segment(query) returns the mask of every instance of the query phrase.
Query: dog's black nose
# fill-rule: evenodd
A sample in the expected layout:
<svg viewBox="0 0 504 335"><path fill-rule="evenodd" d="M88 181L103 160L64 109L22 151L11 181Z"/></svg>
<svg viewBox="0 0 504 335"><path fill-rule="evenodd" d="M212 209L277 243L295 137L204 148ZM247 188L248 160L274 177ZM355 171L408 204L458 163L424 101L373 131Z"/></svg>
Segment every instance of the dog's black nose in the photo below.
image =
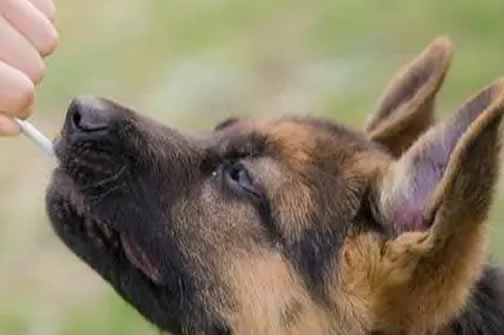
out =
<svg viewBox="0 0 504 335"><path fill-rule="evenodd" d="M101 132L109 130L113 121L114 110L105 100L94 98L89 98L75 98L72 102L68 110L67 119L67 125L72 128L73 131L89 133Z"/></svg>

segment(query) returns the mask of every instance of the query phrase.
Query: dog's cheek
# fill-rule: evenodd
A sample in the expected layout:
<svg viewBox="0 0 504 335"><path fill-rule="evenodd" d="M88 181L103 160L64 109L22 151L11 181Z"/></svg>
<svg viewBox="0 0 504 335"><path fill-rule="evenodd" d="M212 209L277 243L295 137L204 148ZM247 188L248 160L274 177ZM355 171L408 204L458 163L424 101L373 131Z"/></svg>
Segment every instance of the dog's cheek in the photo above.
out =
<svg viewBox="0 0 504 335"><path fill-rule="evenodd" d="M223 263L221 270L234 299L234 304L232 309L222 311L237 334L292 335L298 335L310 333L317 334L325 334L330 332L329 318L324 310L314 302L303 286L302 281L288 261L277 252L272 250L256 247L240 254L230 255L227 262Z"/></svg>

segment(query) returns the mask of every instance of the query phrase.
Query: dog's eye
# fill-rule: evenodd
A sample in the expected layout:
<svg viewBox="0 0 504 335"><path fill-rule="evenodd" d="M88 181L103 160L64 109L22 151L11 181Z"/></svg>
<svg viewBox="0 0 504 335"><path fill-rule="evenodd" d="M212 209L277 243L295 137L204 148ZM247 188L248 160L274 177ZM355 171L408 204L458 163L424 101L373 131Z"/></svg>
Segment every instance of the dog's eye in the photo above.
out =
<svg viewBox="0 0 504 335"><path fill-rule="evenodd" d="M230 164L224 167L224 177L226 182L233 190L241 192L245 191L246 192L259 198L260 194L250 174L244 166L240 163L233 163L235 164Z"/></svg>
<svg viewBox="0 0 504 335"><path fill-rule="evenodd" d="M251 179L247 171L241 165L237 164L236 164L229 168L229 173L228 171L229 176L233 182L234 182L245 188L250 188L252 184L252 183Z"/></svg>

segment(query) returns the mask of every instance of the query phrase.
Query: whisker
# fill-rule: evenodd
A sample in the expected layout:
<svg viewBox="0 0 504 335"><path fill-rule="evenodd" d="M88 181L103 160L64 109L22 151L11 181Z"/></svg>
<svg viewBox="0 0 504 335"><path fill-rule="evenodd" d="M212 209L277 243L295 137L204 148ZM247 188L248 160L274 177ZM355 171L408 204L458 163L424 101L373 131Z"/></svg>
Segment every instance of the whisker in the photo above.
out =
<svg viewBox="0 0 504 335"><path fill-rule="evenodd" d="M95 188L99 186L102 186L108 183L113 182L120 178L122 175L126 170L128 166L125 164L117 173L112 176L103 179L97 182L90 185L88 185L79 189L80 191L84 191L89 189L91 188Z"/></svg>
<svg viewBox="0 0 504 335"><path fill-rule="evenodd" d="M93 196L89 198L89 202L94 206L98 205L103 199L112 193L121 189L126 188L126 184L122 183L124 184L117 185L109 189L101 194L94 196Z"/></svg>

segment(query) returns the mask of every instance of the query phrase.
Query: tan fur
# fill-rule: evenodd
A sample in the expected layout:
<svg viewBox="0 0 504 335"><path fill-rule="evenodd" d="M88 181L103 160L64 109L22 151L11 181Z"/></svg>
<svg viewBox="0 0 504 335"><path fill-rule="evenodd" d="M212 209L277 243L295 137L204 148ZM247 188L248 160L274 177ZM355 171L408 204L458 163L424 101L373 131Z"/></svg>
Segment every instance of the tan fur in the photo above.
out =
<svg viewBox="0 0 504 335"><path fill-rule="evenodd" d="M279 123L260 128L259 131L267 134L269 141L273 142L279 150L278 154L281 158L283 164L281 174L275 182L275 190L271 190L272 194L277 195L272 198L275 218L276 216L283 226L288 226L288 229L284 229L284 233L292 238L294 238L307 228L306 224L307 218L314 206L312 202L311 190L306 184L305 176L309 172L312 165L312 153L315 147L314 138L309 128L292 122L279 122Z"/></svg>
<svg viewBox="0 0 504 335"><path fill-rule="evenodd" d="M272 127L271 129L267 129L268 137L272 142L276 143L281 152L282 161L288 165L290 169L302 176L309 172L312 161L311 155L315 148L314 136L311 131L314 130L309 127L297 124L293 122L280 122Z"/></svg>
<svg viewBox="0 0 504 335"><path fill-rule="evenodd" d="M440 329L464 308L469 294L480 274L487 255L486 251L487 227L483 224L477 224L474 229L467 231L462 231L449 242L438 255L429 254L431 247L427 237L423 236L411 243L406 244L407 249L406 254L411 254L410 258L402 256L392 260L392 265L399 264L404 271L397 271L396 277L389 279L393 285L377 290L376 304L374 310L374 329L386 329L392 333L418 335L431 333ZM418 244L419 249L415 252L408 251ZM418 233L408 233L417 235Z"/></svg>
<svg viewBox="0 0 504 335"><path fill-rule="evenodd" d="M229 321L238 334L251 335L283 335L328 334L331 327L328 314L312 301L286 260L280 254L267 250L262 250L233 258L230 265L223 269L228 275L230 279L230 284L236 294L237 302L236 310L225 313L230 317ZM292 312L292 316L287 314Z"/></svg>
<svg viewBox="0 0 504 335"><path fill-rule="evenodd" d="M499 145L497 127L504 111L504 82L496 82L469 101L471 108L483 110L469 126L457 143L443 177L437 187L425 209L425 217L435 216L433 226L425 232L405 232L392 240L382 241L372 234L358 234L349 236L345 241L342 256L342 290L348 293L365 318L359 320L365 328L382 330L389 334L405 334L418 335L434 333L444 326L463 309L470 293L481 273L487 256L487 225L485 221L491 194L492 185L484 183L477 173L484 173L491 183L495 178L498 165L496 159ZM391 176L395 183L403 184L410 172L407 166L408 158L424 151L424 146L421 141L403 160L390 167L396 167ZM394 203L395 190L393 183L382 188L393 187L390 191L385 191L385 203ZM437 128L421 139L427 143L436 135L451 129ZM479 155L481 170L474 170L473 164L475 155ZM455 119L443 127L453 127L465 120Z"/></svg>
<svg viewBox="0 0 504 335"><path fill-rule="evenodd" d="M282 225L288 227L283 231L292 239L296 238L303 230L307 228L307 219L312 208L312 201L309 187L304 184L303 181L294 179L287 179L282 184L282 191L278 193L276 197L272 200L276 206L273 214L277 217Z"/></svg>
<svg viewBox="0 0 504 335"><path fill-rule="evenodd" d="M430 334L441 328L464 307L468 295L480 273L486 256L486 225L480 224L475 231L463 232L450 242L450 250L446 250L446 256L441 259L423 258L431 247L430 242L426 233L408 233L389 243L384 243L372 234L355 235L347 238L344 245L342 260L342 291L347 295L350 307L355 317L354 323L359 323L362 329L383 331L387 334L401 334L415 335Z"/></svg>

